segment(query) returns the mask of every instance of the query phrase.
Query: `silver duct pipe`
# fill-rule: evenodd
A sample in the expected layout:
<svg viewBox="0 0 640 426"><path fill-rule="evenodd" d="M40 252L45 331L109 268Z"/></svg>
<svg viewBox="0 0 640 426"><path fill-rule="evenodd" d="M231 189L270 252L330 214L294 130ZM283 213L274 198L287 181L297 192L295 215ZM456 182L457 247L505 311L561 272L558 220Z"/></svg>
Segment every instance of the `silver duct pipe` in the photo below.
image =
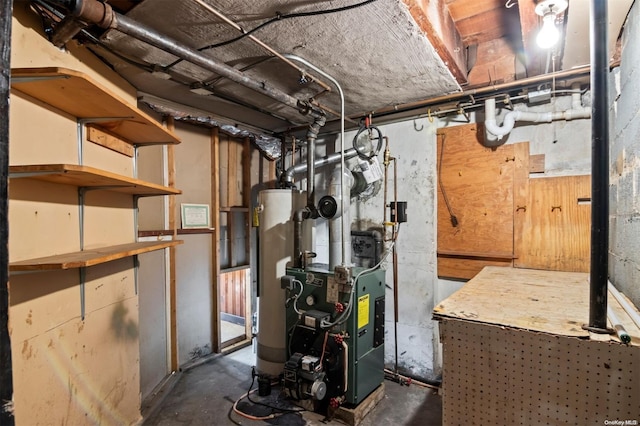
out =
<svg viewBox="0 0 640 426"><path fill-rule="evenodd" d="M307 162L303 163L299 163L290 167L281 175L280 182L283 186L288 187L293 185L293 180L294 176L307 170ZM342 156L342 152L337 152L318 159L314 161L314 168L318 168L323 166L335 164L341 160ZM345 160L352 158L357 156L357 152L353 147L344 152L344 156Z"/></svg>
<svg viewBox="0 0 640 426"><path fill-rule="evenodd" d="M159 33L143 24L133 20L112 10L110 5L96 0L52 0L69 10L73 15L86 22L97 25L103 28L112 28L176 56L184 60L208 70L293 108L297 109L301 114L306 115L310 113L323 114L323 111L315 107L308 102L299 100L292 96L273 87L266 82L253 80L238 70L214 59L206 56L197 50L186 46L178 41Z"/></svg>

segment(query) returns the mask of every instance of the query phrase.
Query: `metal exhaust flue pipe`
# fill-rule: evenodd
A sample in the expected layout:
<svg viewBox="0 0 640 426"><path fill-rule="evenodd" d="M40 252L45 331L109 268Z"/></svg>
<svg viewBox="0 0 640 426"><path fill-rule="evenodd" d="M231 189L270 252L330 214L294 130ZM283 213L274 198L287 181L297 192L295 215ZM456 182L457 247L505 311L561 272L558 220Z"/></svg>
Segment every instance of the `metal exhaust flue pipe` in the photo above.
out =
<svg viewBox="0 0 640 426"><path fill-rule="evenodd" d="M609 113L608 94L609 60L607 41L607 30L608 18L606 0L591 0L591 18L590 22L591 44L590 52L592 67L591 78L592 101L592 181L590 274L590 299L589 322L587 329L597 332L607 332L608 261L609 172Z"/></svg>
<svg viewBox="0 0 640 426"><path fill-rule="evenodd" d="M141 23L133 20L112 10L110 5L96 0L54 0L54 2L66 8L71 13L78 18L89 23L95 24L103 28L112 28L176 56L184 60L208 70L293 108L297 109L301 114L306 115L312 112L323 115L323 111L306 102L298 99L273 87L266 82L251 79L238 70L214 59L206 56L197 50L186 46L178 41L161 34Z"/></svg>
<svg viewBox="0 0 640 426"><path fill-rule="evenodd" d="M307 170L307 162L296 164L286 169L284 173L281 175L280 182L284 187L292 186L293 182L294 176ZM314 169L321 167L338 163L342 157L342 152L338 152L319 158L314 161ZM345 160L355 157L359 153L353 148L349 148L344 153Z"/></svg>

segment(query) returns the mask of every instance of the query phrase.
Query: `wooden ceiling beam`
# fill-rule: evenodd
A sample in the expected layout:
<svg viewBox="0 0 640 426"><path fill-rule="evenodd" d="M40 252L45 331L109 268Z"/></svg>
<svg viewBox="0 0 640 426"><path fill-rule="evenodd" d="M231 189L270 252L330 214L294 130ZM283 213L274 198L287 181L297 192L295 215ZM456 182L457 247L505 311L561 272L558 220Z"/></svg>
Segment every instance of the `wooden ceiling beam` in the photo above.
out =
<svg viewBox="0 0 640 426"><path fill-rule="evenodd" d="M539 27L539 17L535 12L536 0L518 0L518 6L522 36L523 50L527 55L525 65L528 77L539 75L543 72L544 53L537 45L535 40Z"/></svg>
<svg viewBox="0 0 640 426"><path fill-rule="evenodd" d="M445 3L445 0L402 0L407 6L413 18L426 36L442 60L460 85L467 84L467 76L466 51L459 33Z"/></svg>

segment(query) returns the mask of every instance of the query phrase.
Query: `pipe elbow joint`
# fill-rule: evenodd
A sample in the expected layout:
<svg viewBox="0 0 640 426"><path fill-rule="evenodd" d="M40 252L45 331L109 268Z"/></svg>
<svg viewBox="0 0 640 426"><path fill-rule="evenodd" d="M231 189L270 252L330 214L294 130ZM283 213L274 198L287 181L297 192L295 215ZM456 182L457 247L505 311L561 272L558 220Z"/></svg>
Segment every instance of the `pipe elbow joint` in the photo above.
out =
<svg viewBox="0 0 640 426"><path fill-rule="evenodd" d="M283 188L292 188L294 185L293 180L293 176L286 171L286 172L281 175L280 180L280 186Z"/></svg>
<svg viewBox="0 0 640 426"><path fill-rule="evenodd" d="M504 132L504 129L502 127L498 126L495 119L486 119L485 122L485 128L487 135L490 139L494 139L501 140L504 135L509 132Z"/></svg>
<svg viewBox="0 0 640 426"><path fill-rule="evenodd" d="M565 116L566 120L581 119L591 118L591 109L587 107L579 107L581 108L573 109L569 110L565 112Z"/></svg>

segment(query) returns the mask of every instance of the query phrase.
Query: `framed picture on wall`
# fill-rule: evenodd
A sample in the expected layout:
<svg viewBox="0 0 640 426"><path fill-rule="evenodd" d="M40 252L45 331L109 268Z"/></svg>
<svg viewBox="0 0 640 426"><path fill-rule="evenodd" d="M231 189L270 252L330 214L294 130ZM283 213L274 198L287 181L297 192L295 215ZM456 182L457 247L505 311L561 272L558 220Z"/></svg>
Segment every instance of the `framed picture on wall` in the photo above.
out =
<svg viewBox="0 0 640 426"><path fill-rule="evenodd" d="M209 204L189 204L183 203L181 206L181 215L182 229L205 228L210 228L210 223Z"/></svg>

